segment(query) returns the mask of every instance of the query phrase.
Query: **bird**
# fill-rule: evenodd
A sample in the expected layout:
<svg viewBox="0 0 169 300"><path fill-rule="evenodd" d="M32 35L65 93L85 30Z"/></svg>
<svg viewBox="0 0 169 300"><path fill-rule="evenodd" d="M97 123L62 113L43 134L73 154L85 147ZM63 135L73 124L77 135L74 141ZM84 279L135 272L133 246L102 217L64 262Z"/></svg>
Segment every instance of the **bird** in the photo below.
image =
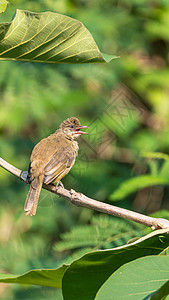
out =
<svg viewBox="0 0 169 300"><path fill-rule="evenodd" d="M59 127L54 133L43 139L38 143L35 146L32 152L26 181L28 183L30 183L30 188L25 203L24 208L26 215L32 216L36 214L37 206L40 193L43 183L47 185L52 182L57 185L62 184L61 180L70 170L73 166L78 153L79 146L78 145L77 139L80 135L89 133L80 130L84 128L88 128L88 126L81 126L79 119L75 117L71 117L63 121Z"/></svg>

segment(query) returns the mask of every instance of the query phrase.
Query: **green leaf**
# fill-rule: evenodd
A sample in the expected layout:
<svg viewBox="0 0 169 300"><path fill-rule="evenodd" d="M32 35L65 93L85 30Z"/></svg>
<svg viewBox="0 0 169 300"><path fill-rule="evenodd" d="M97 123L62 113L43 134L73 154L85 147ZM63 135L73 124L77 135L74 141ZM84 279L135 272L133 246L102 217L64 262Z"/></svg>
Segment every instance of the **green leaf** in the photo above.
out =
<svg viewBox="0 0 169 300"><path fill-rule="evenodd" d="M167 248L169 244L169 235L167 229L163 229L152 233L142 238L131 244L109 250L102 250L90 253L85 255L79 259L73 262L67 269L64 274L62 287L63 291L64 300L93 300L97 292L103 284L116 270L122 266L122 265L141 257L151 255L157 255ZM101 299L106 299L105 297Z"/></svg>
<svg viewBox="0 0 169 300"><path fill-rule="evenodd" d="M165 161L164 161L160 169L160 171L159 175L162 177L168 178L169 181L169 160Z"/></svg>
<svg viewBox="0 0 169 300"><path fill-rule="evenodd" d="M0 24L0 60L15 60L28 61L52 63L80 63L103 62L109 61L113 59L117 56L113 56L107 60L103 56L97 46L91 34L80 21L61 14L50 12L36 13L28 11L17 10L12 22Z"/></svg>
<svg viewBox="0 0 169 300"><path fill-rule="evenodd" d="M3 13L5 11L8 4L8 1L4 0L0 0L0 13Z"/></svg>
<svg viewBox="0 0 169 300"><path fill-rule="evenodd" d="M130 194L135 192L140 189L156 185L167 185L169 184L169 180L167 178L159 176L143 175L141 176L140 176L127 180L120 185L118 189L117 189L110 195L110 199L113 200L120 200L124 198Z"/></svg>
<svg viewBox="0 0 169 300"><path fill-rule="evenodd" d="M128 263L123 266L116 271L105 283L98 292L98 293L95 299L98 300L105 299L109 300L113 299L120 300L124 299L127 300L143 299L154 292L167 282L169 277L169 256L147 256ZM155 295L148 299L162 299L164 298L155 297ZM158 291L158 295L164 295L164 293ZM116 296L114 299L114 294Z"/></svg>
<svg viewBox="0 0 169 300"><path fill-rule="evenodd" d="M113 59L120 58L120 56L110 55L103 53L102 54L102 55L106 63L107 62L108 63L109 62Z"/></svg>
<svg viewBox="0 0 169 300"><path fill-rule="evenodd" d="M0 277L0 282L7 283L16 283L34 285L46 286L50 287L61 288L62 286L62 278L64 273L68 266L69 265L64 265L56 269L42 269L32 270L28 272L21 275L3 274L1 272Z"/></svg>
<svg viewBox="0 0 169 300"><path fill-rule="evenodd" d="M161 159L165 160L169 160L169 155L165 154L166 153L156 152L142 152L141 155L142 157L149 158Z"/></svg>
<svg viewBox="0 0 169 300"><path fill-rule="evenodd" d="M154 293L149 299L152 300L159 300L166 299L166 295L167 297L169 294L169 279L165 284L161 286L161 288Z"/></svg>

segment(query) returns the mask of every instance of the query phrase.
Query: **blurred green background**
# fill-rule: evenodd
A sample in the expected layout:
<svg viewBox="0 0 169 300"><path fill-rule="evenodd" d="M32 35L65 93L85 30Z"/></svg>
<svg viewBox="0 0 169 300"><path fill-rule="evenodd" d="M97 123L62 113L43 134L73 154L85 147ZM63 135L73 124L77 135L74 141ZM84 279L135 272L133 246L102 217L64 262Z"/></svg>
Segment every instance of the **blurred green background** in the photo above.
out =
<svg viewBox="0 0 169 300"><path fill-rule="evenodd" d="M10 2L6 11L0 15L0 22L10 21L15 12L16 8L40 12L48 10L68 15L79 20L89 29L102 52L116 55L120 55L120 59L115 60L108 64L74 65L53 65L4 61L0 61L0 156L4 159L22 170L27 170L32 149L39 140L54 132L62 121L68 117L73 116L78 117L83 125L90 125L89 135L79 139L80 148L79 155L75 165L69 174L62 180L67 189L72 188L98 200L111 203L109 196L118 186L123 181L137 175L149 173L152 164L148 164L139 154L143 151L150 151L169 152L169 6L168 0L121 0L117 1L101 0L53 0L31 1L17 0ZM54 268L79 256L89 250L115 246L124 244L128 238L143 234L143 228L111 217L103 216L95 212L73 206L66 200L42 191L36 217L25 217L23 207L29 187L1 168L0 173L0 272L20 274L34 268ZM119 206L149 214L169 207L168 199L169 195L168 189L161 186L144 189L115 204ZM61 299L61 292L50 288L16 286L0 284L0 294L2 299ZM85 237L88 232L93 232L93 236L97 237L95 242L84 241L85 250L77 243L78 236ZM121 235L119 240L118 233L126 232L125 238ZM117 228L117 232L111 232L110 228ZM70 241L66 245L66 233ZM159 167L162 161L158 161Z"/></svg>

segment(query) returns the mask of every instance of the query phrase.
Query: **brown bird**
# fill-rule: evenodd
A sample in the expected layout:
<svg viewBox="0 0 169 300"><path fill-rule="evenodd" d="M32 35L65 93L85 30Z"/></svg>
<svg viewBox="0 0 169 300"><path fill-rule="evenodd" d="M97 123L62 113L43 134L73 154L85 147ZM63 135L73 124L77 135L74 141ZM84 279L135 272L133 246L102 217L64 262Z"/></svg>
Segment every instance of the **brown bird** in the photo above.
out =
<svg viewBox="0 0 169 300"><path fill-rule="evenodd" d="M36 212L39 196L43 183L48 184L52 182L58 185L60 181L70 170L74 164L79 149L78 144L76 140L81 134L88 134L85 132L79 130L89 126L82 126L77 118L71 117L62 122L58 130L46 138L42 139L34 148L31 155L30 163L27 178L27 182L31 184L30 188L25 204L24 208L26 215L30 215L32 216L36 214Z"/></svg>

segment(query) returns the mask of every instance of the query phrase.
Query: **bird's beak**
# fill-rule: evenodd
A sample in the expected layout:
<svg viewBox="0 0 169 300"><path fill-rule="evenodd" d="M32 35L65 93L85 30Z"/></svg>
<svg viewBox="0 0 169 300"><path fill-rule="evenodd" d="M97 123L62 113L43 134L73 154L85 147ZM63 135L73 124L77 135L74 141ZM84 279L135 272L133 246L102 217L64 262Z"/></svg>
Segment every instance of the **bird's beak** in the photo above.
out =
<svg viewBox="0 0 169 300"><path fill-rule="evenodd" d="M80 130L84 128L89 128L89 126L80 126L76 128L75 131L77 134L89 134L87 132L81 131Z"/></svg>

